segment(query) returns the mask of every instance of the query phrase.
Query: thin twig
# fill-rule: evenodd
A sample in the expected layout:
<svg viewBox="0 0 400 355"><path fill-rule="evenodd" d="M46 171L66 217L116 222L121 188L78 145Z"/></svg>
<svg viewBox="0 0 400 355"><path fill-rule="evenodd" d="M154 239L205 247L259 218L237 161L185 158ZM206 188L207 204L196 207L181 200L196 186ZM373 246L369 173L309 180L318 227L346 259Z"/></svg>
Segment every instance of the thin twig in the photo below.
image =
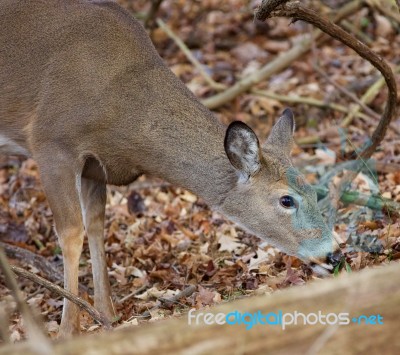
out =
<svg viewBox="0 0 400 355"><path fill-rule="evenodd" d="M346 204L354 204L360 206L365 206L373 210L381 210L385 209L387 211L391 214L396 214L400 213L400 203L393 201L394 200L384 198L379 195L375 194L370 195L361 193L357 191L345 191L340 197L341 201ZM326 188L322 186L315 186L314 188L320 198L324 198L328 195L330 191Z"/></svg>
<svg viewBox="0 0 400 355"><path fill-rule="evenodd" d="M86 311L92 318L102 325L107 329L110 329L111 327L110 321L103 315L88 303L88 302L55 284L31 272L16 266L11 266L12 271L18 275L30 280L44 287L54 293L67 299L77 305L82 309Z"/></svg>
<svg viewBox="0 0 400 355"><path fill-rule="evenodd" d="M338 104L332 103L327 102L308 97L297 96L291 95L289 96L276 94L268 91L254 89L250 91L254 94L265 97L288 103L303 104L324 108L335 110L341 112L346 113L348 112L348 108L344 106ZM369 116L359 112L356 112L357 116L366 120L370 120Z"/></svg>
<svg viewBox="0 0 400 355"><path fill-rule="evenodd" d="M377 171L377 172L386 174L389 173L394 173L400 171L400 164L383 162L374 161L372 169ZM294 165L299 167L303 167L311 165L315 165L319 163L319 159L314 157L310 159L300 159L295 157L293 158L294 164ZM348 167L343 164L349 164L350 167L354 161L348 161L344 163L339 163L342 164L342 169L347 169ZM319 184L323 184L321 178ZM336 175L336 173L333 174Z"/></svg>
<svg viewBox="0 0 400 355"><path fill-rule="evenodd" d="M313 67L326 81L332 85L344 95L350 98L360 106L371 116L377 119L380 119L380 115L378 114L369 107L363 102L354 94L344 87L340 85L330 78L318 65L314 65ZM348 109L347 110L343 112L348 112Z"/></svg>
<svg viewBox="0 0 400 355"><path fill-rule="evenodd" d="M361 100L364 104L373 101L373 100L381 91L381 89L384 84L384 80L385 79L381 78L375 82L366 92L362 97ZM346 116L343 120L341 124L342 127L347 127L351 124L356 113L358 113L360 109L360 106L354 106Z"/></svg>
<svg viewBox="0 0 400 355"><path fill-rule="evenodd" d="M360 102L366 105L373 101L377 95L381 92L381 89L385 82L384 78L382 77L372 85L370 87L361 98ZM342 127L348 127L351 123L355 115L359 112L360 108L359 106L354 106L343 120L341 124ZM400 134L399 129L392 122L390 126L395 132ZM398 66L394 72L397 73L400 71L400 66Z"/></svg>
<svg viewBox="0 0 400 355"><path fill-rule="evenodd" d="M193 294L197 287L194 285L190 285L177 294L167 299L162 297L158 298L158 304L157 304L149 310L146 311L140 316L145 317L150 317L152 312L160 308L163 304L169 307L170 306L174 303L177 303L179 299L183 298L184 297L188 297Z"/></svg>
<svg viewBox="0 0 400 355"><path fill-rule="evenodd" d="M363 32L352 24L352 23L346 20L345 20L343 21L342 22L342 26L347 30L354 33L357 37L359 37L362 41L368 45L371 45L373 42L371 38L365 33Z"/></svg>
<svg viewBox="0 0 400 355"><path fill-rule="evenodd" d="M25 301L14 276L12 271L12 266L9 265L4 251L2 247L0 247L0 268L3 272L5 280L6 286L10 289L17 304L17 307L21 313L24 320L25 326L30 340L33 346L38 353L45 354L52 354L52 348L50 343L44 334L41 326L36 320L34 315L29 307Z"/></svg>
<svg viewBox="0 0 400 355"><path fill-rule="evenodd" d="M170 306L174 303L177 303L179 299L190 296L193 294L197 287L196 285L189 285L180 292L177 294L169 298L165 298L161 297L158 299L165 305Z"/></svg>
<svg viewBox="0 0 400 355"><path fill-rule="evenodd" d="M124 303L132 298L137 295L146 290L149 286L146 284L145 284L138 289L125 296L116 302L116 303L120 305Z"/></svg>
<svg viewBox="0 0 400 355"><path fill-rule="evenodd" d="M372 124L372 123L368 116L359 115L359 108L362 107L369 115L377 120L380 120L380 115L373 110L367 105L372 102L375 97L379 92L384 83L384 79L382 78L365 93L361 99L344 87L340 85L330 78L319 66L315 64L313 68L330 83L334 86L342 93L350 98L359 105L351 108L350 113L348 108L346 108L346 111L341 111L348 114L341 124L341 127L345 127L349 126L351 122L354 117L358 117L362 118L367 122ZM400 134L400 130L394 122L390 122L389 127L391 129L398 134ZM400 70L400 66L394 69L394 73L398 73Z"/></svg>
<svg viewBox="0 0 400 355"><path fill-rule="evenodd" d="M186 56L191 63L196 67L199 72L203 77L210 87L216 90L222 90L226 89L226 85L215 82L211 77L206 71L203 66L194 56L187 46L161 19L157 19L156 21L160 28L173 40Z"/></svg>
<svg viewBox="0 0 400 355"><path fill-rule="evenodd" d="M331 109L339 112L348 113L349 109L347 107L337 104L319 100L312 98L299 96L289 95L290 96L276 94L268 91L252 89L251 91L253 94L277 100L283 102L295 104L303 104L315 106L317 107ZM326 133L324 129L323 131L320 131L318 135L313 135L297 139L296 142L300 145L311 144L315 143L320 142ZM355 111L354 114L366 122L370 124L376 123L368 116L358 111ZM398 132L398 129L394 124L390 126L396 132Z"/></svg>

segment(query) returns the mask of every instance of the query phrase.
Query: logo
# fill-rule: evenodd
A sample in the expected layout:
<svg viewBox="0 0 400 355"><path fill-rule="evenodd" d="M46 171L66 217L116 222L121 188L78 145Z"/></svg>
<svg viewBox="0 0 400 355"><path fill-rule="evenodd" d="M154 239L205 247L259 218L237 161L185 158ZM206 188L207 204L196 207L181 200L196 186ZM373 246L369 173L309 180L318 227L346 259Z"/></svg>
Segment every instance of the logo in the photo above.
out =
<svg viewBox="0 0 400 355"><path fill-rule="evenodd" d="M378 325L383 325L383 318L380 314L374 315L362 315L355 317L351 317L349 313L344 312L340 313L331 313L325 314L321 311L306 314L297 311L284 313L282 311L270 312L265 314L260 311L254 313L234 311L227 314L223 313L214 314L210 312L201 312L195 313L196 309L191 309L188 313L188 325L197 325L201 324L210 325L216 324L221 325L227 324L230 325L244 325L246 330L251 330L255 325L270 326L279 326L283 330L292 325L314 325L319 324L332 326L333 325L347 325L351 323L359 324Z"/></svg>

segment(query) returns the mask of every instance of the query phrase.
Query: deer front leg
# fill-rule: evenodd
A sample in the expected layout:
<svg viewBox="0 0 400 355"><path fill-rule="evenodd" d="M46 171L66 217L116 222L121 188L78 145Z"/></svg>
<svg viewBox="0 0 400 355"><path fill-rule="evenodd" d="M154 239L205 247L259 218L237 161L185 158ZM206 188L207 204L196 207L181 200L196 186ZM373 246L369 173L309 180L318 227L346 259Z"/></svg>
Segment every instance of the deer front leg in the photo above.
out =
<svg viewBox="0 0 400 355"><path fill-rule="evenodd" d="M104 241L104 221L106 198L106 187L105 183L98 182L90 179L82 178L81 202L82 204L84 223L88 237L92 266L94 289L94 300L95 308L99 311L111 321L115 316L112 300L107 268Z"/></svg>
<svg viewBox="0 0 400 355"><path fill-rule="evenodd" d="M53 213L56 231L62 251L64 264L64 288L74 294L78 296L78 279L79 261L82 250L84 231L79 197L80 179L79 166L76 170L71 167L71 162L62 153L58 154L49 148L50 154L43 154L37 155L36 160L38 162L42 184L48 200L51 209ZM64 298L64 303L61 323L59 337L67 337L80 332L79 315L79 310L78 306Z"/></svg>

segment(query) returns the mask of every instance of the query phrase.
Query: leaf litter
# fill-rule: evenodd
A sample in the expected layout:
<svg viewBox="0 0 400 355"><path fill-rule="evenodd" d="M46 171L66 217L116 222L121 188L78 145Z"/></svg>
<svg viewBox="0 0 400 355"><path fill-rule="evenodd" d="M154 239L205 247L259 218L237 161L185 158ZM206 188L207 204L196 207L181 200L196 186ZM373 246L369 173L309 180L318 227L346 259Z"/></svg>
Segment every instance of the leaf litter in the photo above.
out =
<svg viewBox="0 0 400 355"><path fill-rule="evenodd" d="M108 187L105 229L105 242L108 268L118 319L116 328L183 315L191 307L199 309L251 295L270 294L277 290L307 284L318 278L297 258L285 255L265 242L241 230L219 214L210 210L201 199L187 191L151 177L142 177L128 188ZM252 10L258 1L233 0L228 2L209 0L200 2L164 0L159 14L205 66L206 71L218 82L230 86L286 50L309 30L300 23L289 25L290 20L275 18L264 24L254 23ZM44 258L62 273L61 251L53 227L52 215L41 187L37 166L33 160L14 157L0 157L0 241L23 248ZM347 106L355 104L322 79L313 69L315 58L331 78L361 96L377 77L376 71L347 48L334 41L329 41L302 57L289 68L271 77L269 81L258 85L258 89L271 90L280 95L295 96L335 102ZM346 266L338 274L400 260L400 223L398 216L351 204L341 206L334 228L346 254ZM316 145L297 147L293 150L294 159L310 183L316 184L326 172L347 159L352 147L342 144L338 127L344 116L339 112L298 103L292 105L297 117L296 140L321 133L321 142ZM261 138L266 136L280 112L288 103L247 93L216 110L217 117L224 125L237 118L251 125ZM394 65L400 53L400 36L394 23L378 14L371 18L366 11L362 10L351 17L354 26L360 26L372 42L371 47ZM216 94L165 34L157 27L151 35L157 49L175 73L201 98ZM61 316L63 299L26 280L18 279L26 299L40 312L49 336L56 337ZM377 183L361 173L353 183L352 189L366 193L377 192L400 203L400 171L377 171ZM15 342L25 338L22 321L8 290L0 283L0 301L9 314L11 340ZM390 129L383 143L372 158L385 164L400 164L400 137ZM80 265L79 283L87 288L80 295L93 304L93 285L88 245L85 239ZM347 136L354 146L361 146L377 122L355 119L347 131ZM158 300L175 296L189 285L196 285L196 291L166 307ZM149 1L119 2L132 12L148 11ZM80 317L83 332L95 332L100 329L87 314ZM382 112L386 93L382 91L370 104L371 109ZM30 266L28 260L10 260L45 278L42 270ZM393 123L400 129L400 121L398 117ZM150 310L150 319L141 315Z"/></svg>

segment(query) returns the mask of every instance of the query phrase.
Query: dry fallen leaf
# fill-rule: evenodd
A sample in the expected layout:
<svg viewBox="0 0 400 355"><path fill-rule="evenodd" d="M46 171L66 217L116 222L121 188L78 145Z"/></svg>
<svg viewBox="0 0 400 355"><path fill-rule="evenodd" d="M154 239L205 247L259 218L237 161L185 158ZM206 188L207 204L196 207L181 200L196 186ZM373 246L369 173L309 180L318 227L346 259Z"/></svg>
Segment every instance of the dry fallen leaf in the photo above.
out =
<svg viewBox="0 0 400 355"><path fill-rule="evenodd" d="M267 251L261 250L263 249L258 248L257 252L257 256L250 259L250 262L248 268L249 271L256 269L258 269L262 263L269 262L275 255L275 250L272 248L268 248Z"/></svg>
<svg viewBox="0 0 400 355"><path fill-rule="evenodd" d="M198 289L199 289L198 295L196 297L196 302L198 306L198 308L201 308L203 306L210 305L214 303L214 299L216 296L216 295L215 291L211 291L199 285Z"/></svg>
<svg viewBox="0 0 400 355"><path fill-rule="evenodd" d="M218 238L219 247L219 251L237 252L243 249L244 248L243 244L239 243L236 238L230 236L225 234L221 234Z"/></svg>

